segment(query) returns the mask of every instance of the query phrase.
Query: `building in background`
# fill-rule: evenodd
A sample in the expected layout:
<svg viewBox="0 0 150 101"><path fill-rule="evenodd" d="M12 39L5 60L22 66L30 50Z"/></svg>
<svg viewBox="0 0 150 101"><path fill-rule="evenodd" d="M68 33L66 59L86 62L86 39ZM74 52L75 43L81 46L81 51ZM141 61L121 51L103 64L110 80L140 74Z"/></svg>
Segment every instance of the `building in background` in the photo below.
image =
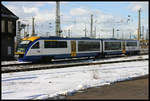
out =
<svg viewBox="0 0 150 101"><path fill-rule="evenodd" d="M14 39L16 35L16 22L19 18L14 14L7 8L3 5L1 3L1 61L4 60L10 60L14 58L14 43L15 45Z"/></svg>

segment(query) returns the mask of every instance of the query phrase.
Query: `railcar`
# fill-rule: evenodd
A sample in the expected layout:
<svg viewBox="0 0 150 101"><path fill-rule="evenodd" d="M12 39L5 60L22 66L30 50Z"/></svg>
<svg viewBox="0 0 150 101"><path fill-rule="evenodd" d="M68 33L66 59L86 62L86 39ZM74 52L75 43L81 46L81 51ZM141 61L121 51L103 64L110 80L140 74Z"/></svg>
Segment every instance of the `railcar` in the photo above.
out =
<svg viewBox="0 0 150 101"><path fill-rule="evenodd" d="M102 50L101 47L101 40L97 39L85 38L70 38L52 37L31 37L27 38L24 38L18 47L16 54L20 55L19 56L19 61L32 61L34 62L43 60L44 61L49 61L52 59L70 58L87 57L95 57L100 55Z"/></svg>
<svg viewBox="0 0 150 101"><path fill-rule="evenodd" d="M95 58L99 57L103 57L107 55L111 55L130 54L135 54L139 53L139 42L136 40L127 40L109 39L103 39L85 38L70 38L52 37L37 37L36 36L32 37L24 38L18 46L16 54L19 55L19 61L30 61L34 62L41 61L47 62L45 61L50 61L53 59L75 58L84 57L95 57Z"/></svg>
<svg viewBox="0 0 150 101"><path fill-rule="evenodd" d="M137 40L128 40L114 39L103 39L102 41L103 45L102 43L103 47L102 46L103 50L102 52L104 56L107 55L119 55L123 54L130 55L136 55L140 53L140 48L139 41Z"/></svg>
<svg viewBox="0 0 150 101"><path fill-rule="evenodd" d="M125 54L129 55L133 55L141 53L140 52L140 42L137 40L125 40L125 50L126 50Z"/></svg>
<svg viewBox="0 0 150 101"><path fill-rule="evenodd" d="M118 55L123 54L123 45L122 47L123 40L113 39L103 39L103 53L104 57L106 55Z"/></svg>

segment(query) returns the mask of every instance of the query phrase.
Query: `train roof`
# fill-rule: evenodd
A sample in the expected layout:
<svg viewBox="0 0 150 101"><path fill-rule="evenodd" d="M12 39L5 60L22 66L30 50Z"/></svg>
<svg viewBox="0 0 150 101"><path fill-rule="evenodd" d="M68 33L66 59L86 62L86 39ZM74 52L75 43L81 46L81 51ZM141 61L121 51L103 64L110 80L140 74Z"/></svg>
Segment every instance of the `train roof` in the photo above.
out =
<svg viewBox="0 0 150 101"><path fill-rule="evenodd" d="M66 37L66 38L54 36L46 37L32 36L33 37L28 37L21 39L24 40L28 40L33 41L37 39L43 39L47 40L45 39L58 40L101 40L99 39L98 39L86 37L76 38L78 37L74 38L70 38Z"/></svg>
<svg viewBox="0 0 150 101"><path fill-rule="evenodd" d="M127 40L122 39L110 38L95 38L83 37L79 37L81 38L77 37L72 38L66 37L66 38L54 36L46 37L33 36L31 37L27 37L22 39L22 40L26 40L33 41L39 39L46 39L44 40L48 39L49 41L49 39L54 40L113 40L126 41L136 41L138 40L134 40L128 39L129 40L125 39Z"/></svg>
<svg viewBox="0 0 150 101"><path fill-rule="evenodd" d="M22 40L26 40L33 41L37 39L39 39L41 38L37 36L33 36L31 37L27 37L22 39Z"/></svg>
<svg viewBox="0 0 150 101"><path fill-rule="evenodd" d="M108 38L106 39L101 39L104 40L113 40L126 41L137 41L139 40L127 39L114 39Z"/></svg>
<svg viewBox="0 0 150 101"><path fill-rule="evenodd" d="M57 37L53 36L51 37L41 37L41 39L51 39L58 40L56 39L61 40L100 40L98 39L86 37L75 37L71 38L67 37L66 38L62 37Z"/></svg>

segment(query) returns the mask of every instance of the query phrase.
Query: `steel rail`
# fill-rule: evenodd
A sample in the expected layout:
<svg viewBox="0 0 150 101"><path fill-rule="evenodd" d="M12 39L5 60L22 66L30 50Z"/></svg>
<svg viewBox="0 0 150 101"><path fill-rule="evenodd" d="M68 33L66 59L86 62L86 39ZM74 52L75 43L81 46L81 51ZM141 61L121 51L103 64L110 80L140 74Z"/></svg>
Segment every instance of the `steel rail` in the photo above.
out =
<svg viewBox="0 0 150 101"><path fill-rule="evenodd" d="M2 67L6 67L13 66L17 66L30 65L37 65L42 64L40 65L45 64L56 64L54 63L58 64L56 63L67 62L74 62L79 61L80 63L80 60L86 60L95 59L94 57L90 58L81 58L73 59L69 59L65 60L65 59L60 60L60 59L52 61L53 62L45 63L31 63L33 62L29 63L25 63L11 64L5 64L0 66ZM114 55L110 56L108 56L104 58L100 58L103 59L109 59L114 58L127 56L125 55L112 56ZM141 55L148 55L145 53L140 53L142 54L138 54ZM136 55L130 55L133 56L138 56ZM129 55L128 57L130 57ZM85 61L85 62L86 62L87 61Z"/></svg>
<svg viewBox="0 0 150 101"><path fill-rule="evenodd" d="M19 72L27 71L40 70L49 69L64 68L78 66L84 66L91 65L106 64L115 63L128 62L137 61L150 60L147 58L143 59L139 58L141 59L136 59L122 60L113 61L99 62L93 62L83 63L79 63L65 64L52 64L54 65L50 64L50 65L37 66L34 68L22 68L18 69L20 68L16 69L10 69L6 70L8 69L4 70L1 70L2 73Z"/></svg>

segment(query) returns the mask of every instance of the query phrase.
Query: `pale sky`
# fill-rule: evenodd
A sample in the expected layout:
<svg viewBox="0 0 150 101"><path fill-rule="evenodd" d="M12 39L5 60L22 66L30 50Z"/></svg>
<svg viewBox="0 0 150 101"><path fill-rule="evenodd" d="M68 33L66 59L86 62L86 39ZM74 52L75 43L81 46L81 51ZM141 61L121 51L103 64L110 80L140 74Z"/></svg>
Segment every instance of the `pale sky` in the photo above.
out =
<svg viewBox="0 0 150 101"><path fill-rule="evenodd" d="M70 29L71 31L71 36L74 37L84 37L85 33L84 30L86 25L87 30L87 34L89 37L90 33L90 17L92 13L94 22L93 25L93 30L94 30L96 26L96 35L97 37L106 38L111 38L112 36L112 31L113 27L115 28L115 37L117 37L117 33L118 33L118 37L122 37L122 33L124 38L128 38L131 32L133 36L136 35L138 26L138 11L140 7L141 9L141 26L144 26L144 31L145 33L148 28L149 16L148 10L149 2L106 2L96 1L92 2L88 1L82 2L77 2L73 1L75 2L60 2L61 27L64 36L67 36L68 34L67 30ZM14 14L18 16L20 21L22 21L22 23L29 24L29 31L31 35L32 17L35 17L35 31L38 35L42 36L51 35L55 35L55 17L56 2L32 2L24 2L26 1L20 2L19 1L13 2L6 2L6 1L1 3L11 10ZM118 29L121 31L117 32L116 30Z"/></svg>

